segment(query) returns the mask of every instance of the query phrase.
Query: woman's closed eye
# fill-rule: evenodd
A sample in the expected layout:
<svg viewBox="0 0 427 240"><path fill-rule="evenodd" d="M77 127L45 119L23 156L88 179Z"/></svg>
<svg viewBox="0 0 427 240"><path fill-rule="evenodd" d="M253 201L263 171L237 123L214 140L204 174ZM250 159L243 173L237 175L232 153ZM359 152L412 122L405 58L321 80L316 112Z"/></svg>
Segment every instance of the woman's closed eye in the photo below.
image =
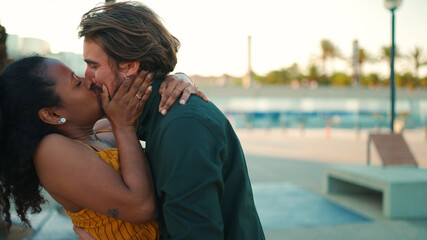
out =
<svg viewBox="0 0 427 240"><path fill-rule="evenodd" d="M82 82L78 76L73 72L72 75L72 77L75 79L72 81L77 82L74 86L75 87L79 87L82 83Z"/></svg>

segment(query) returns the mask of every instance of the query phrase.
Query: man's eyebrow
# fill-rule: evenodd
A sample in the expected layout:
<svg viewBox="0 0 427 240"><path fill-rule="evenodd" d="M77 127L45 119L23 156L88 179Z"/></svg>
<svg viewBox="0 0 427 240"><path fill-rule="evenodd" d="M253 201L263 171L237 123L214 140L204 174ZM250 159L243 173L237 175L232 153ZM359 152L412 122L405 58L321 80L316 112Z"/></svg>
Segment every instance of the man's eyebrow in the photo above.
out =
<svg viewBox="0 0 427 240"><path fill-rule="evenodd" d="M98 63L94 61L89 59L84 59L84 61L88 64L96 64Z"/></svg>

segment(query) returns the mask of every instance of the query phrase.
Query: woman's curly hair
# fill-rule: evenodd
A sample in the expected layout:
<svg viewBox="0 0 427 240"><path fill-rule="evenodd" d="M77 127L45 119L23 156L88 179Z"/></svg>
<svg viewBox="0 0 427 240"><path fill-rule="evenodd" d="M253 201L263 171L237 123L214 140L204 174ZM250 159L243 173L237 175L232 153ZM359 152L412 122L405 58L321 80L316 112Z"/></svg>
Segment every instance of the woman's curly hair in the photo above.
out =
<svg viewBox="0 0 427 240"><path fill-rule="evenodd" d="M37 213L41 211L41 205L46 202L41 193L42 187L34 166L32 157L41 139L48 134L55 132L54 128L42 122L37 115L40 108L58 106L61 100L55 91L55 81L47 74L46 58L38 56L32 56L16 61L5 68L0 75L0 205L1 215L4 220L6 228L9 229L12 223L11 218L11 210L14 208L22 222L31 227L27 214L28 212Z"/></svg>

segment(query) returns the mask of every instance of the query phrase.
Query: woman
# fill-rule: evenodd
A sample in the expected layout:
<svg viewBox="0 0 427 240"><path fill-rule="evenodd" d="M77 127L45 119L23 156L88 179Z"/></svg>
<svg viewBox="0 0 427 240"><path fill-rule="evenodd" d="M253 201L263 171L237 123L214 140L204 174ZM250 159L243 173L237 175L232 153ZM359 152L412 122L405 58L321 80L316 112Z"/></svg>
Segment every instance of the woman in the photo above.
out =
<svg viewBox="0 0 427 240"><path fill-rule="evenodd" d="M97 239L106 239L114 235L120 239L157 239L156 209L150 170L135 132L136 122L150 93L150 74L141 73L136 77L125 80L111 100L105 86L101 95L91 81L77 76L65 65L56 60L36 56L22 59L8 66L0 75L0 191L1 209L6 225L11 227L10 206L12 198L19 217L26 224L30 225L26 214L40 212L41 206L45 201L40 191L42 186L55 200L63 206L75 225L89 229L92 236ZM112 132L94 133L94 125L105 113L111 125ZM177 84L169 84L173 87Z"/></svg>

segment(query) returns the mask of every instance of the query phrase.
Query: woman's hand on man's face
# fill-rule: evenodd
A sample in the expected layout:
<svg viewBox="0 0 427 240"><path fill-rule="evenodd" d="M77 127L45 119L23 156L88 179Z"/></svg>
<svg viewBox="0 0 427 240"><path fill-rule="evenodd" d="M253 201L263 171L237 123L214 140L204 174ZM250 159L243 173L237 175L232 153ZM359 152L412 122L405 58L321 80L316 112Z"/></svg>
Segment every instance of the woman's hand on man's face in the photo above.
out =
<svg viewBox="0 0 427 240"><path fill-rule="evenodd" d="M103 88L103 92L101 97L102 107L113 129L117 127L124 127L129 126L136 127L138 120L151 93L152 89L150 85L152 82L152 74L143 71L135 77L131 77L124 80L123 81L114 95L111 99L104 84Z"/></svg>

